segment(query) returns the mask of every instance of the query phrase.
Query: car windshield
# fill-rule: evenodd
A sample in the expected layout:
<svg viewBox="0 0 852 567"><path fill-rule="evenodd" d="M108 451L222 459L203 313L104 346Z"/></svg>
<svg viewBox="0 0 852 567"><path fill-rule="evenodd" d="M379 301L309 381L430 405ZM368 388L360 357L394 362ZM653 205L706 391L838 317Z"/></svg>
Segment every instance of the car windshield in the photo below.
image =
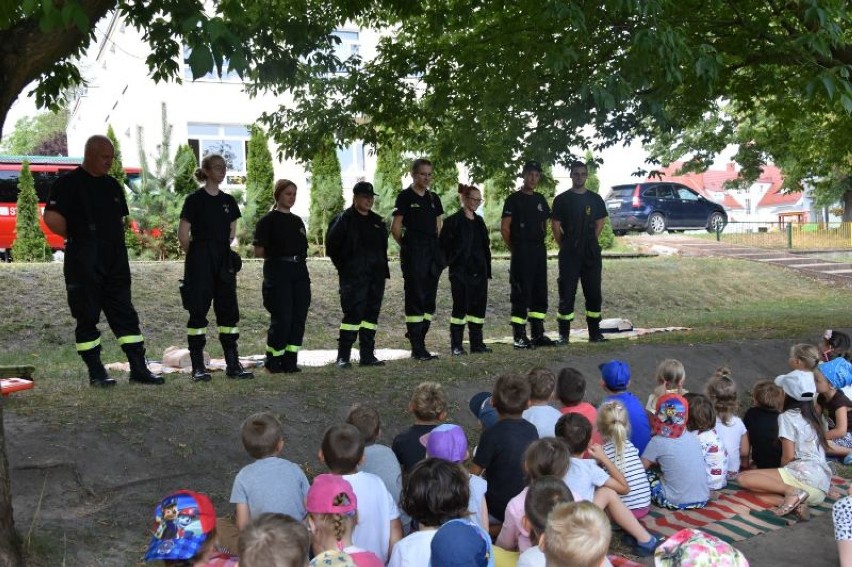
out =
<svg viewBox="0 0 852 567"><path fill-rule="evenodd" d="M632 197L636 185L621 185L612 187L607 199L618 199L620 200L633 198Z"/></svg>

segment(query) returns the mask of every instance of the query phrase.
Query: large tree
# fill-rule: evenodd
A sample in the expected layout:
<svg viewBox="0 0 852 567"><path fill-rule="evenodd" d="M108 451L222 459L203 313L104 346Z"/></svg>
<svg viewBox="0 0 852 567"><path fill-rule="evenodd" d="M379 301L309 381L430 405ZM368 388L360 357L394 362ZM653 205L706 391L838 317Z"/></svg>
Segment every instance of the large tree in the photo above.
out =
<svg viewBox="0 0 852 567"><path fill-rule="evenodd" d="M31 117L23 117L17 121L11 133L5 137L0 145L0 151L17 155L67 156L67 142L66 129L68 121L68 108L62 108L55 112L44 112Z"/></svg>

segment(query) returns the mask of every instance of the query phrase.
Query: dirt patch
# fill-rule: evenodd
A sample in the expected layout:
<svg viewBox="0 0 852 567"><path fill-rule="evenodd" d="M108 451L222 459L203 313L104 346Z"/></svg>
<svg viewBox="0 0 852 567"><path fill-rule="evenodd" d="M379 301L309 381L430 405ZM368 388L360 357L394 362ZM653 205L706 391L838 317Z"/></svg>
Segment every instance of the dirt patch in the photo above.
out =
<svg viewBox="0 0 852 567"><path fill-rule="evenodd" d="M206 407L195 399L185 412L172 412L128 421L127 425L115 428L105 417L80 407L75 419L60 424L43 422L38 414L6 411L5 419L17 527L39 557L29 565L136 565L145 550L153 506L166 492L183 487L209 492L221 516L232 512L228 500L234 474L250 460L241 447L237 430L243 418L251 412L269 408L283 417L287 439L284 456L304 466L309 476L323 470L315 455L324 429L342 418L354 402L372 403L382 411L386 444L409 423L404 410L410 391L407 380L403 388L391 381L364 387L368 370L345 374L332 368L322 371L328 388L274 390L242 389L224 405L219 400ZM633 374L631 389L644 400L652 387L654 368L664 357L681 359L687 370L687 389L701 391L705 380L721 363L731 366L744 398L754 381L784 372L791 340L760 340L688 345L612 343L595 352L571 347L536 350L535 362L555 369L569 364L581 370L588 379L588 400L596 404L603 397L598 382L597 364L615 356L630 362ZM838 564L831 534L830 518L823 516L805 525L754 538L739 545L753 565L771 565L807 559L814 565ZM490 389L496 369L484 370L480 378L463 381L431 375L428 363L417 366L415 379L436 379L445 383L452 402L451 420L461 424L475 436L476 423L466 408L468 398L477 391ZM467 357L452 364L472 364L475 357ZM255 386L275 378L260 375ZM122 396L123 384L108 395ZM816 335L801 339L815 342ZM317 380L316 373L303 379Z"/></svg>

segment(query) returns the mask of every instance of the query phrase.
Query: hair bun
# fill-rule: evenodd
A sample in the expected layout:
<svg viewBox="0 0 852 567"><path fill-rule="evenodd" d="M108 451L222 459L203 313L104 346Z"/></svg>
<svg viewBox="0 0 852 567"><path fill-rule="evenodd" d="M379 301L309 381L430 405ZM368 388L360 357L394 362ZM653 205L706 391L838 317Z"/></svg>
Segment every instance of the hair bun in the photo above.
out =
<svg viewBox="0 0 852 567"><path fill-rule="evenodd" d="M458 193L464 195L468 192L468 188L466 185L459 183L458 186Z"/></svg>

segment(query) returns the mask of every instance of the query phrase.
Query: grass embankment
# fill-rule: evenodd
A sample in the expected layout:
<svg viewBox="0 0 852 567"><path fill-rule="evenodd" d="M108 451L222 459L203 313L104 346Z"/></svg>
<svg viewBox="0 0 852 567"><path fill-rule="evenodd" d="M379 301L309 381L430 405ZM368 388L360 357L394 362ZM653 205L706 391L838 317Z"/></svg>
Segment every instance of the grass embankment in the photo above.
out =
<svg viewBox="0 0 852 567"><path fill-rule="evenodd" d="M177 374L167 387L137 395L109 396L91 392L73 344L73 322L66 303L61 265L0 265L6 300L5 314L0 320L1 364L35 364L38 386L33 392L9 400L8 408L26 413L37 409L46 419L59 422L84 400L118 422L144 418L156 404L159 412L173 404L212 403L238 394L241 398L294 390L305 393L307 404L321 407L338 388L358 388L366 395L382 392L394 407L405 408L409 385L430 376L453 382L492 374L508 368L527 368L539 360L535 352L515 352L507 345L496 345L494 355L457 360L445 355L436 364L424 365L405 360L368 372L354 369L343 382L339 370L333 367L307 369L299 376L239 384L215 379L207 390L212 398L192 400L195 396L176 396L176 392L198 387ZM848 321L850 290L808 279L782 269L744 261L691 258L608 259L604 265L604 317L625 317L638 327L692 326L691 332L648 336L641 340L653 342L711 342L739 338L771 338L797 336ZM178 262L133 263L133 298L142 320L150 358L157 359L166 346L185 344L186 313L181 307L177 289L183 266ZM329 261L310 261L313 299L303 348L335 348L340 315L336 273ZM247 260L239 277L241 354L263 353L268 315L261 305L261 263ZM403 319L402 278L397 264L393 264L386 292L377 340L378 347L407 348ZM503 337L509 335L508 262L500 259L494 265L485 337ZM446 276L441 280L437 313L428 342L432 349L447 355L450 296ZM104 360L124 360L104 322ZM550 262L551 305L548 329L555 329L556 263ZM208 349L215 357L220 353L212 310ZM578 321L582 321L582 294L577 296ZM589 345L571 345L571 352L585 352ZM618 350L618 343L601 347L609 351Z"/></svg>

